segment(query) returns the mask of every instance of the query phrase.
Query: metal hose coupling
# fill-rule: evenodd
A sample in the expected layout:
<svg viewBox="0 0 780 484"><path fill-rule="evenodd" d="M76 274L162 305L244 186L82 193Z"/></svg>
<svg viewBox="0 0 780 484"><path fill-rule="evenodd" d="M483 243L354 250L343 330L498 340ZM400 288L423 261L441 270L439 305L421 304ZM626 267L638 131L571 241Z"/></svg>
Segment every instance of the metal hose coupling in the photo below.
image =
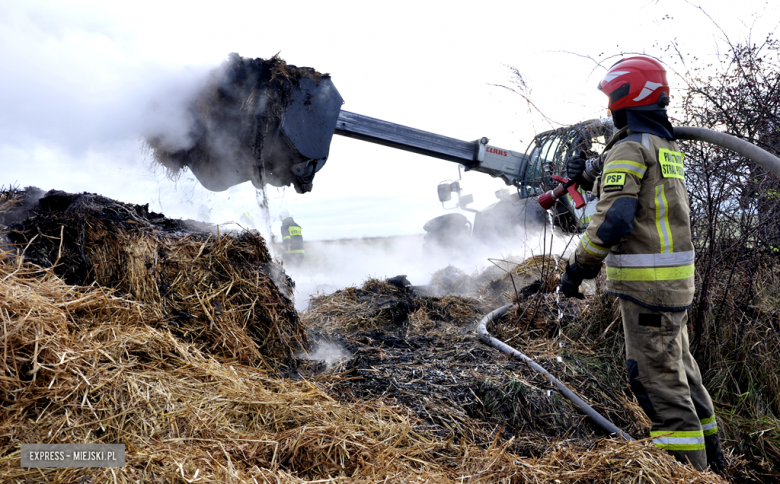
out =
<svg viewBox="0 0 780 484"><path fill-rule="evenodd" d="M603 160L608 152L606 152L603 154L586 160L585 166L585 170L583 171L582 175L589 183L593 184L597 178L601 175L603 167Z"/></svg>

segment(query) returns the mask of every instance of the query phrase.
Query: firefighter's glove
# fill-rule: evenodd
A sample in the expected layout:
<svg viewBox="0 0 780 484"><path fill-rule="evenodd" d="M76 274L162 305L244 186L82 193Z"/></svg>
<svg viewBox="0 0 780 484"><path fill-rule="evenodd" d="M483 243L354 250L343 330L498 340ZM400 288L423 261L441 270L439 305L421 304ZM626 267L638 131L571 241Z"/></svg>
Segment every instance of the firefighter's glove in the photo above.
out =
<svg viewBox="0 0 780 484"><path fill-rule="evenodd" d="M575 297L579 299L584 299L584 294L579 291L579 288L581 281L579 283L575 281L571 280L568 274L564 274L561 278L560 283L560 290L562 294L566 297Z"/></svg>
<svg viewBox="0 0 780 484"><path fill-rule="evenodd" d="M585 295L578 290L583 280L587 279L591 279L597 276L601 268L601 266L590 268L583 267L576 264L567 263L565 272L560 281L560 290L565 297L575 297L583 300Z"/></svg>
<svg viewBox="0 0 780 484"><path fill-rule="evenodd" d="M584 191L588 191L592 190L594 185L593 180L588 180L584 173L586 169L586 160L584 152L580 151L577 155L573 156L567 161L566 168L567 177L579 185Z"/></svg>

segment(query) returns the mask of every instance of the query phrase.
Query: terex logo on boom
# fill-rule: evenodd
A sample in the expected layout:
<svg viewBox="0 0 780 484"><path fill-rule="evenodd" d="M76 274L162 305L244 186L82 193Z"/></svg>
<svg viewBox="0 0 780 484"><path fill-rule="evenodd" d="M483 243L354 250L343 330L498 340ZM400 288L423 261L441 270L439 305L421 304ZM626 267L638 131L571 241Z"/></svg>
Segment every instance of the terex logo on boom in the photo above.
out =
<svg viewBox="0 0 780 484"><path fill-rule="evenodd" d="M508 155L507 151L499 149L498 149L488 146L487 148L487 152L497 154L503 156L508 156Z"/></svg>

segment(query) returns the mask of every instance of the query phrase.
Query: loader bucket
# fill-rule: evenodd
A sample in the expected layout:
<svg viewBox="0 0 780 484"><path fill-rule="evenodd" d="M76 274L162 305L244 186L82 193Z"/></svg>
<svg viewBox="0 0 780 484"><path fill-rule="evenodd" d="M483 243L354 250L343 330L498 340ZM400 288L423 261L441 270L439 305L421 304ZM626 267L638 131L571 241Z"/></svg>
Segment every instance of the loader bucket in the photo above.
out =
<svg viewBox="0 0 780 484"><path fill-rule="evenodd" d="M330 144L343 100L328 75L318 73L314 69L289 65L277 57L268 60L243 58L232 53L228 60L211 73L211 77L190 107L193 123L190 135L193 144L183 149L169 147L164 136L147 138L155 160L175 174L186 166L204 187L213 191L221 191L249 180L259 189L269 183L275 186L293 185L298 193L311 191L314 177L327 160Z"/></svg>
<svg viewBox="0 0 780 484"><path fill-rule="evenodd" d="M311 191L313 178L326 162L330 146L343 100L330 78L321 78L319 82L309 79L302 79L299 86L293 93L292 102L282 117L282 123L279 136L273 139L268 149L267 165L270 164L272 176L268 180L273 186L284 186L292 183L299 194Z"/></svg>

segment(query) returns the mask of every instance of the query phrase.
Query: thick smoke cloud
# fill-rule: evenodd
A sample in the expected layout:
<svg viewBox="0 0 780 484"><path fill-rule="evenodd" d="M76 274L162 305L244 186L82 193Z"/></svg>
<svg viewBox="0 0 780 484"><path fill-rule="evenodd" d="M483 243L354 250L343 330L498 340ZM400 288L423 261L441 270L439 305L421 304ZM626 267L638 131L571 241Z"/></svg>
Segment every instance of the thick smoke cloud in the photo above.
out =
<svg viewBox="0 0 780 484"><path fill-rule="evenodd" d="M208 71L222 59L215 59L212 65L189 65L151 60L134 53L134 39L95 5L89 8L67 5L8 2L0 5L0 64L5 67L0 79L0 157L3 174L0 185L37 186L45 190L56 188L74 192L85 191L96 192L126 202L151 203L153 209L175 217L196 218L196 207L211 196L186 175L175 184L152 165L141 141L151 133L163 134L172 145L188 145L192 121L186 106L205 80ZM224 221L233 218L233 212L224 214Z"/></svg>
<svg viewBox="0 0 780 484"><path fill-rule="evenodd" d="M506 261L521 261L529 257L546 253L566 257L576 248L579 237L542 227L518 227L516 236L497 245L487 246L474 242L468 244L466 250L457 254L444 251L423 253L423 236L414 236L317 242L307 246L306 254L307 260L300 268L289 268L285 269L296 282L295 307L301 311L308 307L310 297L322 294L328 294L348 286L359 286L369 277L382 279L404 274L413 285L421 286L429 284L433 274L451 264L469 275L476 275L490 267L513 268L514 264Z"/></svg>
<svg viewBox="0 0 780 484"><path fill-rule="evenodd" d="M70 155L82 155L91 149L109 149L124 141L135 141L148 132L165 130L171 138L185 143L189 120L184 105L200 85L207 69L203 67L164 66L132 59L115 41L109 32L62 25L50 18L18 12L6 13L0 27L0 60L5 70L0 91L0 142L11 146L26 147L32 143L58 147Z"/></svg>

